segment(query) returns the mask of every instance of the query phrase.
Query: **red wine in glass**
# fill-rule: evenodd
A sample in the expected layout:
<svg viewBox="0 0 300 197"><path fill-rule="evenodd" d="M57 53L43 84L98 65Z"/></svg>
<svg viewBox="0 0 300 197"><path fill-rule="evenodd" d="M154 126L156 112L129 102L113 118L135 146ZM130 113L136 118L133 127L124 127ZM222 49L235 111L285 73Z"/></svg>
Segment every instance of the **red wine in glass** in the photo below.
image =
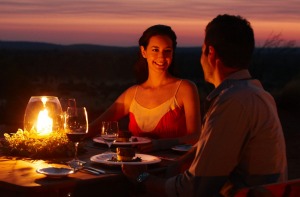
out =
<svg viewBox="0 0 300 197"><path fill-rule="evenodd" d="M75 146L75 150L74 159L68 162L69 165L76 170L77 169L81 168L82 166L85 162L78 159L77 154L78 150L78 146L81 141L83 141L88 131L88 121L87 112L85 107L68 107L66 113L66 125L65 123L66 134L69 140L73 142Z"/></svg>
<svg viewBox="0 0 300 197"><path fill-rule="evenodd" d="M67 136L69 140L75 143L75 142L79 142L83 141L84 137L85 139L86 133L66 133Z"/></svg>

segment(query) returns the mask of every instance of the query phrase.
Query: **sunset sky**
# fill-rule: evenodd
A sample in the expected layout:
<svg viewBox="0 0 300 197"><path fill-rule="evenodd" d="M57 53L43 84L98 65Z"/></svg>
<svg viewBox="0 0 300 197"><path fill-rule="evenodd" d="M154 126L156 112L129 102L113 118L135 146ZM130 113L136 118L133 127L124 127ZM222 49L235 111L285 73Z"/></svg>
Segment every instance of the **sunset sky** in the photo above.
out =
<svg viewBox="0 0 300 197"><path fill-rule="evenodd" d="M86 0L0 0L0 40L7 41L35 41L59 44L93 44L117 46L137 46L137 41L144 30L148 27L155 24L166 24L171 26L175 31L178 37L178 46L199 46L203 44L204 29L207 23L213 18L219 14L225 13L243 16L250 21L254 30L256 39L256 45L261 46L265 40L269 38L273 35L281 34L281 38L287 41L295 41L296 46L300 46L300 0L294 0L214 0L210 1L196 0Z"/></svg>

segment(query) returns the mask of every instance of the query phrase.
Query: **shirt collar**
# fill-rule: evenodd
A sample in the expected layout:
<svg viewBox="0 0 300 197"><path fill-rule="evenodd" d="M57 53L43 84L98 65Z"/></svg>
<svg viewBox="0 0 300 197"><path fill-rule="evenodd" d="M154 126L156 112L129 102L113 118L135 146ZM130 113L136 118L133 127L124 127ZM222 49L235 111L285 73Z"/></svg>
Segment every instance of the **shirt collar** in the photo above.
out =
<svg viewBox="0 0 300 197"><path fill-rule="evenodd" d="M248 70L247 69L243 69L241 70L240 70L231 74L230 75L226 77L224 81L226 81L228 79L240 79L251 78L251 76Z"/></svg>
<svg viewBox="0 0 300 197"><path fill-rule="evenodd" d="M241 70L240 70L231 74L225 78L221 84L217 87L208 95L206 99L209 101L210 101L216 97L218 95L225 89L229 87L235 83L237 81L245 79L251 79L251 76L248 70L247 69L243 69Z"/></svg>

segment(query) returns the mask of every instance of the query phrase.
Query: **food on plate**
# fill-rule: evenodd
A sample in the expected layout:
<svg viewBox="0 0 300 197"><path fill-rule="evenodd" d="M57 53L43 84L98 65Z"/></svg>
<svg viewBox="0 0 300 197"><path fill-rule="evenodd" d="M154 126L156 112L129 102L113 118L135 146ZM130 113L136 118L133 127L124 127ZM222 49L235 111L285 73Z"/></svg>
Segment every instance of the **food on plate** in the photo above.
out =
<svg viewBox="0 0 300 197"><path fill-rule="evenodd" d="M132 135L130 131L118 131L117 136L116 142L117 141L118 142L129 142L129 140Z"/></svg>
<svg viewBox="0 0 300 197"><path fill-rule="evenodd" d="M136 137L132 137L131 140L133 142L138 142L138 139Z"/></svg>
<svg viewBox="0 0 300 197"><path fill-rule="evenodd" d="M135 156L135 150L133 148L129 147L118 147L117 149L116 147L117 159L119 161L123 161L127 162L128 161L132 161Z"/></svg>

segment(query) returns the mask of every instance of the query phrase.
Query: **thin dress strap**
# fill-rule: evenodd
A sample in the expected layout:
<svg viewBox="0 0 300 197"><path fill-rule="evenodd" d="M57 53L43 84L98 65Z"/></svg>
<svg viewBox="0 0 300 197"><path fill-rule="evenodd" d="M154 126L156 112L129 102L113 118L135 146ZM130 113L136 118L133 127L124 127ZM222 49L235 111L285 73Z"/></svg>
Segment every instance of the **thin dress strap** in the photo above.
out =
<svg viewBox="0 0 300 197"><path fill-rule="evenodd" d="M175 97L179 89L180 85L182 81L182 78L179 82L179 83L175 92L174 97Z"/></svg>
<svg viewBox="0 0 300 197"><path fill-rule="evenodd" d="M137 94L138 85L136 85L135 93L133 98L136 99L136 92Z"/></svg>

